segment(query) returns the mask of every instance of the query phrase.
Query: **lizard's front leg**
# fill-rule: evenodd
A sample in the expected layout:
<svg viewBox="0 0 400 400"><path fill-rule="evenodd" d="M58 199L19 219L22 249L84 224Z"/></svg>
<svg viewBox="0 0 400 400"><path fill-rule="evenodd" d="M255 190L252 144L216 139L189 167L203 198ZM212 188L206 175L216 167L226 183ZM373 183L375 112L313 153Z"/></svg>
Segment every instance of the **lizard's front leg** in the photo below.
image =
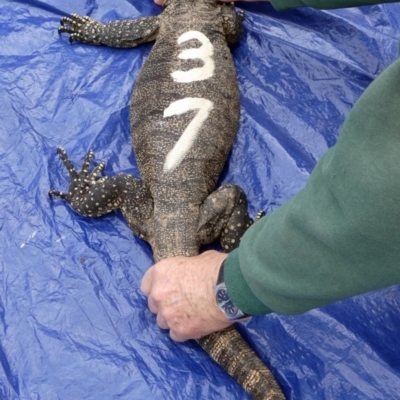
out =
<svg viewBox="0 0 400 400"><path fill-rule="evenodd" d="M76 212L87 217L99 217L120 208L130 227L136 234L142 238L148 238L146 224L152 213L152 200L149 192L144 186L140 180L128 174L121 174L111 177L102 177L98 180L97 177L105 167L105 162L100 163L90 174L88 171L93 155L92 149L86 155L80 172L77 172L68 158L64 149L58 148L58 153L70 176L70 183L68 193L64 193L54 190L49 191L50 196L57 196L67 201Z"/></svg>
<svg viewBox="0 0 400 400"><path fill-rule="evenodd" d="M159 27L159 17L155 16L152 17L140 18L136 20L129 20L113 21L106 24L103 24L87 16L80 16L76 14L72 14L68 17L63 17L60 22L60 26L58 30L60 34L64 32L70 34L70 42L77 41L84 43L95 45L105 45L110 47L125 48L135 47L142 43L152 41L156 39Z"/></svg>
<svg viewBox="0 0 400 400"><path fill-rule="evenodd" d="M200 215L198 229L199 238L202 244L208 244L219 238L222 247L225 252L229 252L236 248L239 244L240 239L248 228L253 222L248 213L247 206L247 200L245 195L241 188L236 185L230 184L222 186L207 197L200 208Z"/></svg>

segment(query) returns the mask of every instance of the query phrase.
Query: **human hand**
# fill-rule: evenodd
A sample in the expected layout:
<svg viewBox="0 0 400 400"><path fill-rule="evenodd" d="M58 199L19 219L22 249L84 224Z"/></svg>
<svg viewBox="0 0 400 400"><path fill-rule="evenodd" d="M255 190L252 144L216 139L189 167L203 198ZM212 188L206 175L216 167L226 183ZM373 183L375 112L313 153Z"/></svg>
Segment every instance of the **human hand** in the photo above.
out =
<svg viewBox="0 0 400 400"><path fill-rule="evenodd" d="M163 5L164 1L165 0L154 0L155 4L160 5L160 6ZM268 0L237 0L240 1L252 2L261 1L270 1ZM225 2L232 2L232 0L220 0L218 1Z"/></svg>
<svg viewBox="0 0 400 400"><path fill-rule="evenodd" d="M150 268L142 278L141 289L148 298L149 310L157 315L157 322L161 329L170 329L170 337L174 340L179 342L191 339L196 339L225 328L232 324L222 313L217 306L214 295L214 288L216 284L220 266L227 255L213 250L194 257L175 257L162 260Z"/></svg>

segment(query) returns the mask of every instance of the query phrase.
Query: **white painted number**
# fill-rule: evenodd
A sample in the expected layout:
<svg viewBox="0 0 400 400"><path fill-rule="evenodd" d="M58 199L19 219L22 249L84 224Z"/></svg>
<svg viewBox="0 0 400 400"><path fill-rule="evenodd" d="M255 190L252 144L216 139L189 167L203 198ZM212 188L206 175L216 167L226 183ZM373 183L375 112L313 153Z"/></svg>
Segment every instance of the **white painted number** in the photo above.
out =
<svg viewBox="0 0 400 400"><path fill-rule="evenodd" d="M186 98L184 99L178 100L170 104L164 111L164 118L176 115L180 115L192 110L198 110L197 114L189 124L178 141L173 148L167 155L163 168L164 172L171 172L180 164L191 148L198 135L200 129L202 125L207 118L210 112L213 108L213 102L203 98Z"/></svg>
<svg viewBox="0 0 400 400"><path fill-rule="evenodd" d="M213 54L213 47L209 39L202 33L198 31L188 31L180 36L178 39L178 45L179 45L189 40L196 39L201 43L201 46L197 48L189 49L183 51L177 56L182 59L201 59L204 64L202 67L197 68L193 68L187 71L182 71L180 70L170 73L175 82L183 83L187 83L209 79L214 73L214 62L212 58Z"/></svg>
<svg viewBox="0 0 400 400"><path fill-rule="evenodd" d="M213 108L213 102L203 98L194 98L188 97L171 103L164 111L164 118L176 115L180 115L193 110L198 110L197 114L189 124L174 147L168 154L165 161L163 169L165 173L171 172L179 165L190 150L194 143L204 122ZM177 41L179 45L190 40L195 39L201 43L201 47L184 50L177 56L183 60L195 59L199 59L203 62L203 66L185 71L180 70L172 72L171 75L174 81L180 83L189 83L208 79L212 77L214 73L213 47L209 39L202 33L198 31L188 31L180 36Z"/></svg>

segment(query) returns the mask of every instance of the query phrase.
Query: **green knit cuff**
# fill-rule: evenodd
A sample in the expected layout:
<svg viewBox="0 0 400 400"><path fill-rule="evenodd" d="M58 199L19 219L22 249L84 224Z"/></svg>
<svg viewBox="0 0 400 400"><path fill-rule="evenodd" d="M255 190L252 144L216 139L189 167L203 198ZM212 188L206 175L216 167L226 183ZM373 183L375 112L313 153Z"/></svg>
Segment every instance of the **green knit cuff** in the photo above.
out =
<svg viewBox="0 0 400 400"><path fill-rule="evenodd" d="M277 11L281 11L299 7L305 7L304 1L300 0L270 0L270 2Z"/></svg>
<svg viewBox="0 0 400 400"><path fill-rule="evenodd" d="M224 262L224 279L230 297L234 304L242 311L247 314L254 315L261 315L273 312L266 306L253 294L244 278L244 277L240 268L239 259L239 251L237 249L231 252Z"/></svg>
<svg viewBox="0 0 400 400"><path fill-rule="evenodd" d="M269 0L275 9L279 11L302 7L311 7L317 9L333 9L355 7L378 4L381 3L388 3L395 2L395 0L385 0L381 1L375 0Z"/></svg>

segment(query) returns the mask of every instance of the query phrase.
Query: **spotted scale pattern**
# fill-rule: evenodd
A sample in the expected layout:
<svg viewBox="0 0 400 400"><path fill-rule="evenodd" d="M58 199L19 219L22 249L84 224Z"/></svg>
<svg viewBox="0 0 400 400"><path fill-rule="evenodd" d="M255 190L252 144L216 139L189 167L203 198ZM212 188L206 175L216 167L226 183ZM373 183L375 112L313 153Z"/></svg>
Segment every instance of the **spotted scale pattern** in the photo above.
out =
<svg viewBox="0 0 400 400"><path fill-rule="evenodd" d="M248 213L246 196L239 186L231 184L227 184L220 187L209 196L205 200L200 208L200 217L198 230L202 243L206 244L214 241L219 238L222 247L225 252L229 252L236 248L239 244L240 239L247 229L253 222Z"/></svg>
<svg viewBox="0 0 400 400"><path fill-rule="evenodd" d="M88 171L94 155L92 150L89 150L84 160L80 171L77 172L68 157L64 149L60 147L57 152L70 175L70 183L68 193L64 193L56 190L49 191L49 197L57 196L67 201L75 211L81 215L88 217L98 217L119 209L120 209L131 229L140 237L148 240L149 234L147 227L146 220L150 218L152 213L152 202L148 191L139 179L127 174L119 174L112 177L103 177L97 178L106 165L102 162L89 173Z"/></svg>
<svg viewBox="0 0 400 400"><path fill-rule="evenodd" d="M80 16L72 13L70 17L63 17L60 21L61 25L58 30L59 33L70 33L69 43L76 41L94 45L106 45L110 47L125 48L131 48L145 42L155 40L158 32L159 24L159 17L153 17L141 18L134 21L129 20L121 21L113 21L107 24L103 24L87 16Z"/></svg>
<svg viewBox="0 0 400 400"><path fill-rule="evenodd" d="M95 217L119 208L136 234L146 239L152 247L155 260L178 255L191 256L198 254L200 245L219 239L225 251L230 251L238 245L241 236L250 223L245 195L236 185L226 185L214 190L235 138L238 127L240 110L239 93L234 65L227 43L232 44L238 41L242 33L243 14L236 14L233 4L219 3L214 0L166 0L163 13L158 16L129 21L113 21L105 24L75 14L62 18L59 32L69 34L70 41L124 48L133 47L152 40L157 40L137 79L131 100L130 119L133 146L142 181L125 174L98 178L105 165L100 163L90 174L88 168L94 154L90 151L85 158L81 171L77 173L61 148L59 154L70 175L69 193L51 191L49 195L62 197L81 215ZM232 329L211 335L199 341L203 348L236 379L255 400L281 400L285 398L268 369L259 367L262 363L237 332ZM185 149L184 155L174 162L174 168L164 169L166 158L195 117L197 110L188 109L186 113L175 112L164 118L164 113L170 105L184 99L204 99L213 104L204 120L197 124L195 137ZM191 38L186 41L178 41L182 38Z"/></svg>

